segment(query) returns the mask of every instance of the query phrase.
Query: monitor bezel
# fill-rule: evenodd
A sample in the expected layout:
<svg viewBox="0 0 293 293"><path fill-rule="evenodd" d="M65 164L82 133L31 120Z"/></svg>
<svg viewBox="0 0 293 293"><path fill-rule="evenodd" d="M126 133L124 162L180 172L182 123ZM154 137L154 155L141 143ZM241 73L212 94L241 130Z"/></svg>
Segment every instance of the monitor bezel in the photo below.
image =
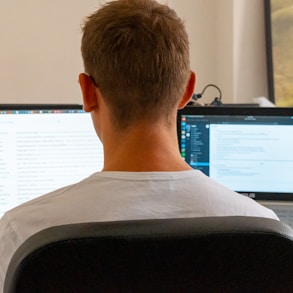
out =
<svg viewBox="0 0 293 293"><path fill-rule="evenodd" d="M4 111L15 110L43 110L41 109L47 110L51 110L58 109L63 110L61 109L67 110L71 109L75 110L82 110L83 108L84 107L80 104L30 104L32 103L27 104L23 103L17 104L12 104L8 103L6 104L0 104L0 110Z"/></svg>

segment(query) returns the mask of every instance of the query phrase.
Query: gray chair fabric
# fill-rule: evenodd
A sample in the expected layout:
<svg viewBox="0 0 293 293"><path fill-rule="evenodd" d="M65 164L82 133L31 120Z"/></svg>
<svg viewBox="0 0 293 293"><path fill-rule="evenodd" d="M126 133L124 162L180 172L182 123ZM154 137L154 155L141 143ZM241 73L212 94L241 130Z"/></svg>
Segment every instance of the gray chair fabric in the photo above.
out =
<svg viewBox="0 0 293 293"><path fill-rule="evenodd" d="M6 277L4 293L51 292L83 292L194 292L293 292L293 232L289 227L278 221L261 218L231 216L233 217L215 217L172 219L138 220L114 222L102 222L64 225L46 229L32 236L17 250L10 263Z"/></svg>

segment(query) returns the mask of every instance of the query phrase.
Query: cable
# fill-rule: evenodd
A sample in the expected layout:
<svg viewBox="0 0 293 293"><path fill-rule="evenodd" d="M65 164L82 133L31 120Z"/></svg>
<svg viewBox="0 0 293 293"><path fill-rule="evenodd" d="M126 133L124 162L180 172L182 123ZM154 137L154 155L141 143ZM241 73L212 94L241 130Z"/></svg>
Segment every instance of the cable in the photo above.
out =
<svg viewBox="0 0 293 293"><path fill-rule="evenodd" d="M207 88L212 87L216 88L217 89L219 93L219 97L215 97L215 99L209 104L212 106L221 106L222 104L221 100L222 98L222 93L219 87L214 84L209 84L205 86L201 93L197 94L193 94L192 99L193 102L190 104L192 104L198 100L200 98L201 98L207 89Z"/></svg>
<svg viewBox="0 0 293 293"><path fill-rule="evenodd" d="M201 94L201 96L202 96L208 87L212 87L216 88L219 92L219 97L218 98L220 101L222 97L222 93L219 87L214 84L209 84L205 86Z"/></svg>

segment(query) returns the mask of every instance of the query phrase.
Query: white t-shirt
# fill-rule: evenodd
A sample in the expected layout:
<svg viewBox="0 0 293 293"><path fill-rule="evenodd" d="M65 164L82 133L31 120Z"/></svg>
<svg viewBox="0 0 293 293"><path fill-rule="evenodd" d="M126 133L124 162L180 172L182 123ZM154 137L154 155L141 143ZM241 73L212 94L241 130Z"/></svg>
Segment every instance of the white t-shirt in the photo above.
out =
<svg viewBox="0 0 293 293"><path fill-rule="evenodd" d="M0 221L0 293L2 288L8 264L15 250L30 236L39 231L51 226L73 223L138 219L149 219L191 217L218 216L231 216L236 215L264 217L278 219L274 212L260 205L253 200L230 190L217 183L197 170L176 172L99 172L76 184L68 186L45 195L21 205L5 214Z"/></svg>

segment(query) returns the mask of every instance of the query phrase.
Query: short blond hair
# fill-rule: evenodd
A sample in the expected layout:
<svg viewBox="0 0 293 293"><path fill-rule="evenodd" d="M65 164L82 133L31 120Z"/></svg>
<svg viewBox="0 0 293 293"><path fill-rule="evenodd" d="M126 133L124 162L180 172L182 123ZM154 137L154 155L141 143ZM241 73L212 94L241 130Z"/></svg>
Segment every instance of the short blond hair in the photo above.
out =
<svg viewBox="0 0 293 293"><path fill-rule="evenodd" d="M85 70L92 78L103 95L111 111L114 123L120 128L124 128L140 119L150 119L155 120L168 115L178 104L180 99L184 92L190 73L189 48L188 36L183 22L171 8L152 0L119 0L106 3L97 11L87 18L83 27L82 43L81 47Z"/></svg>

